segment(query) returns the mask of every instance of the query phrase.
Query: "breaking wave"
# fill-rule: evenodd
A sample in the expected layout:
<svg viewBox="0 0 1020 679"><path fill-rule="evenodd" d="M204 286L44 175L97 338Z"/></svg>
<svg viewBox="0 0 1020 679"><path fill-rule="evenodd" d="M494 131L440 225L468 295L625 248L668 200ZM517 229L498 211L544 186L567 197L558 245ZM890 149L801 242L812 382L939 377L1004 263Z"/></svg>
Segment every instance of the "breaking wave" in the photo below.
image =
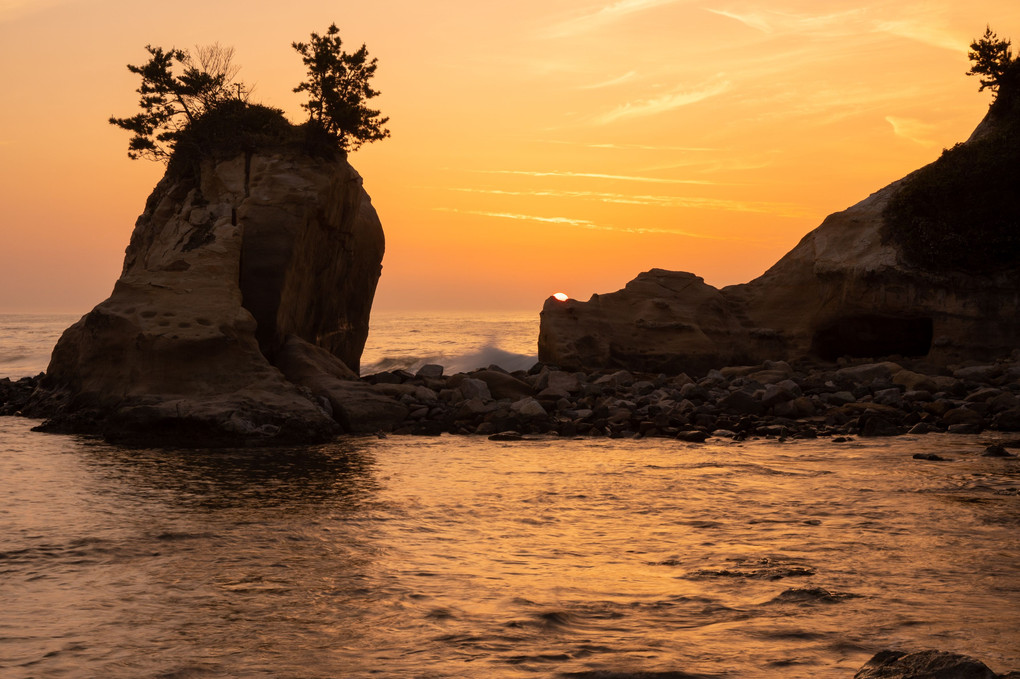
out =
<svg viewBox="0 0 1020 679"><path fill-rule="evenodd" d="M476 351L454 356L437 355L423 356L385 356L377 361L362 365L360 374L367 375L397 370L406 370L413 373L426 364L434 364L443 365L445 374L453 374L470 371L495 365L509 372L529 369L538 361L536 356L511 352L492 345L486 345Z"/></svg>

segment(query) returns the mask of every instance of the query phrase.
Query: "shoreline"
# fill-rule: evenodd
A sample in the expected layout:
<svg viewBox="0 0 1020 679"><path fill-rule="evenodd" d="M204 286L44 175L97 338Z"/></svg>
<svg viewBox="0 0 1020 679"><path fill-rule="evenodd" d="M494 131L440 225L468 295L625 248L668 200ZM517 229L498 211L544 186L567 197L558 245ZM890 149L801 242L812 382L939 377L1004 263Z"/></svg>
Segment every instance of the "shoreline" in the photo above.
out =
<svg viewBox="0 0 1020 679"><path fill-rule="evenodd" d="M1020 432L1020 360L967 366L951 370L905 361L823 363L767 361L757 366L728 366L696 379L684 374L672 376L615 371L569 372L537 362L530 370L509 372L496 366L446 376L441 365L426 365L413 374L404 369L368 375L352 383L402 405L407 415L378 430L347 432L351 434L437 435L442 434L492 436L512 440L515 436L546 435L563 437L666 438L699 443L713 436L741 440L752 438L876 437L943 432L975 435L985 431ZM19 415L37 393L44 375L0 380L0 415ZM63 419L57 415L38 428L43 431L108 435L100 418ZM998 456L1013 456L999 447ZM151 443L159 445L159 436L154 434Z"/></svg>

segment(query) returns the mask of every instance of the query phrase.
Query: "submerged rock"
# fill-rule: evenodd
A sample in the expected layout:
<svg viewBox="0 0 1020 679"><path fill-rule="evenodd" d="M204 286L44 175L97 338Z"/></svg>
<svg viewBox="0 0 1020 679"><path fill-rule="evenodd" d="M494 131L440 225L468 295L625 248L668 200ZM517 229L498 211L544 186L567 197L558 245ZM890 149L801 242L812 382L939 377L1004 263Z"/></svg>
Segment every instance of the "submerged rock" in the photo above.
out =
<svg viewBox="0 0 1020 679"><path fill-rule="evenodd" d="M854 675L854 679L1000 679L998 675L977 659L959 654L935 650L908 652L885 650L876 654Z"/></svg>

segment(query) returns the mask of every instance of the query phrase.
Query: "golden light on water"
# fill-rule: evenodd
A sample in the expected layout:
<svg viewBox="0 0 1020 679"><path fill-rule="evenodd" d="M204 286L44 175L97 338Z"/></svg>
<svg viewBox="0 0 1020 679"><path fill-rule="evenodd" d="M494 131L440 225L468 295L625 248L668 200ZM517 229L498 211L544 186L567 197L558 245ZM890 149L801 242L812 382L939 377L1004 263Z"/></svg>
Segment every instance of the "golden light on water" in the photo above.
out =
<svg viewBox="0 0 1020 679"><path fill-rule="evenodd" d="M553 293L553 297L559 301L564 302L562 301L567 301L569 298L567 294L562 292L558 292L554 294Z"/></svg>

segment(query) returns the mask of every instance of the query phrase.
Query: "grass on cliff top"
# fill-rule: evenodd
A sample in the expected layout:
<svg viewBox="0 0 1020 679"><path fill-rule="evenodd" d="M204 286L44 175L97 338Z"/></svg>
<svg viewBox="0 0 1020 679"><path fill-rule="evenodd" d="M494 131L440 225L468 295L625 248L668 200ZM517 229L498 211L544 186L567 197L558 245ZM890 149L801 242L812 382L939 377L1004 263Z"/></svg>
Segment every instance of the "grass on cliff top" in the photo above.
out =
<svg viewBox="0 0 1020 679"><path fill-rule="evenodd" d="M284 149L298 151L314 157L333 158L343 153L332 138L316 126L307 124L293 125L279 109L232 99L224 101L206 112L179 133L168 167L168 174L182 176L192 172L196 177L202 160L227 160L243 153L263 152Z"/></svg>
<svg viewBox="0 0 1020 679"><path fill-rule="evenodd" d="M1010 101L1011 106L993 106L990 114L992 126L990 133L978 139L946 149L938 160L909 176L890 200L884 211L883 240L898 245L907 263L935 273L962 271L970 273L990 273L1020 266L1020 102Z"/></svg>

